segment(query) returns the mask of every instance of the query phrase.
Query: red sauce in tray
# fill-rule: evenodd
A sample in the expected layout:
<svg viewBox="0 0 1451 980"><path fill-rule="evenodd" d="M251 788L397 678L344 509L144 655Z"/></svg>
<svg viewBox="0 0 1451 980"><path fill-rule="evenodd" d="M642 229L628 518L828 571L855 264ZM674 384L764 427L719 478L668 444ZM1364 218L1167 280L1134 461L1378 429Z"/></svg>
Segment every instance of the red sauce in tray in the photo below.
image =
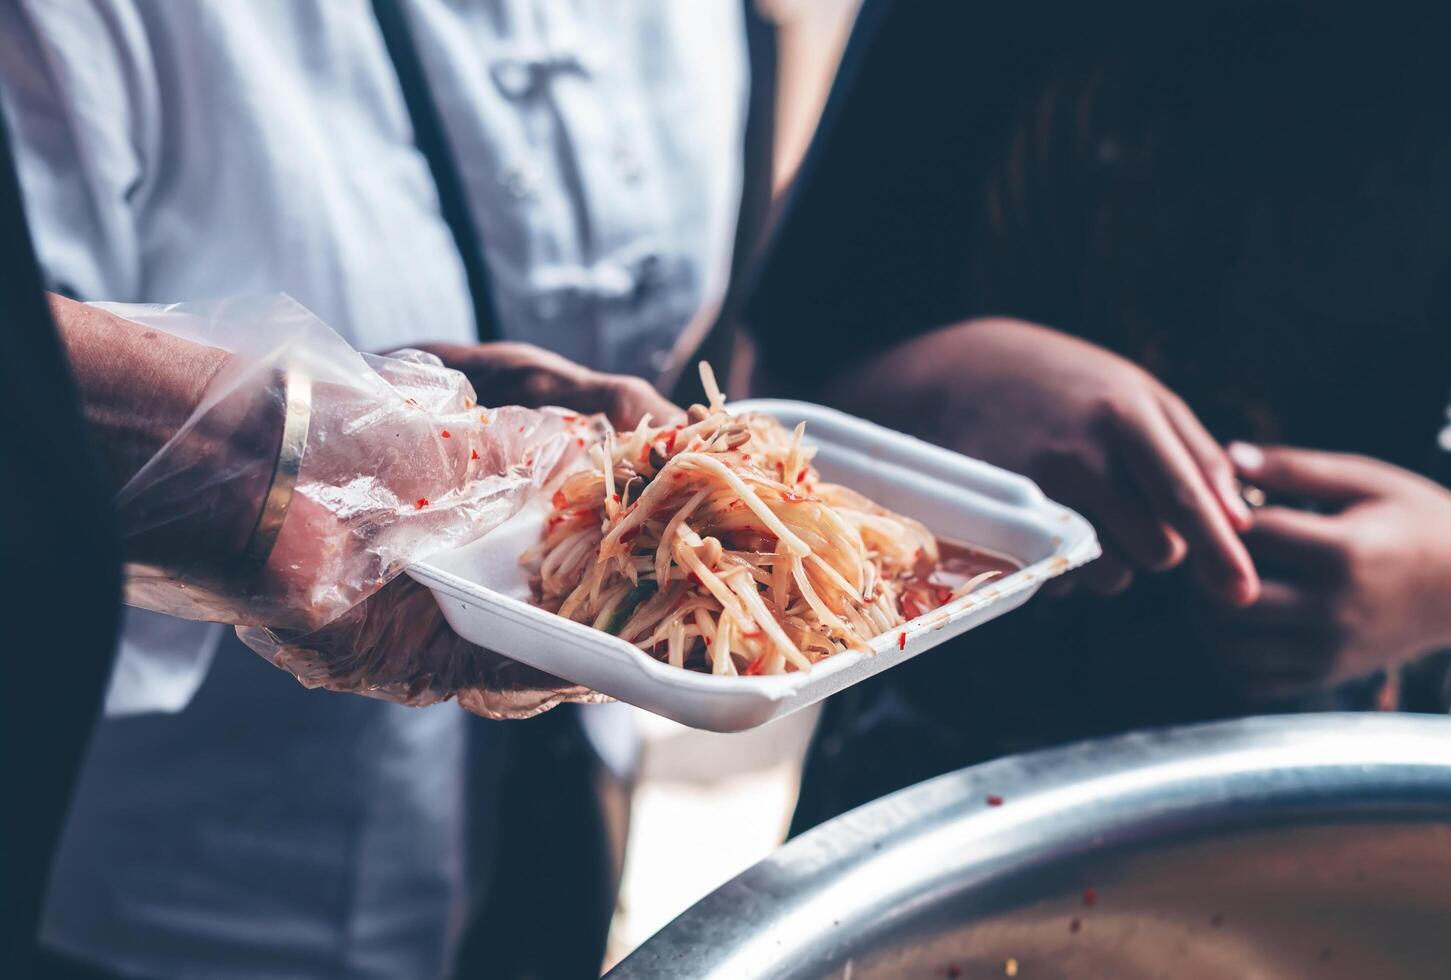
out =
<svg viewBox="0 0 1451 980"><path fill-rule="evenodd" d="M1022 566L1011 559L947 540L938 539L939 560L935 564L924 560L919 564L915 575L905 582L902 596L903 612L908 618L913 618L953 600L955 591L975 577L986 572L995 572L1006 576ZM986 587L986 581L976 587Z"/></svg>

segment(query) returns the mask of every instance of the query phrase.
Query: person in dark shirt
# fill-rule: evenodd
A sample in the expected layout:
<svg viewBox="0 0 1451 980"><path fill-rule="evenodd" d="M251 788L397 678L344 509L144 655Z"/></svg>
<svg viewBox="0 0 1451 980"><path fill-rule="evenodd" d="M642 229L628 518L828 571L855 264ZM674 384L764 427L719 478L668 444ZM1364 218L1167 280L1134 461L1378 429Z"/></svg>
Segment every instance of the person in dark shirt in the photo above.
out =
<svg viewBox="0 0 1451 980"><path fill-rule="evenodd" d="M865 8L827 114L758 281L747 319L758 340L762 386L818 398L1026 474L1096 523L1106 556L1079 576L1073 595L1040 601L832 701L813 751L796 828L921 778L998 755L1119 730L1268 711L1387 707L1444 708L1435 651L1451 644L1451 500L1439 441L1451 373L1446 267L1451 243L1451 123L1439 104L1451 75L1438 49L1445 15L1409 8L1330 12L1293 4L1262 11L1189 6L1148 19L1117 11L945 10L880 3ZM1255 486L1268 503L1251 518L1235 499L1237 479Z"/></svg>
<svg viewBox="0 0 1451 980"><path fill-rule="evenodd" d="M4 808L5 872L0 890L5 930L0 947L0 975L20 977L89 975L41 952L35 938L52 856L111 670L120 613L121 569L112 512L62 349L49 316L23 210L4 125L0 124L0 307L4 353L0 360L0 416L4 421L5 479L0 480L0 549L9 563L3 608L8 650L6 682L0 695L6 785L15 789Z"/></svg>

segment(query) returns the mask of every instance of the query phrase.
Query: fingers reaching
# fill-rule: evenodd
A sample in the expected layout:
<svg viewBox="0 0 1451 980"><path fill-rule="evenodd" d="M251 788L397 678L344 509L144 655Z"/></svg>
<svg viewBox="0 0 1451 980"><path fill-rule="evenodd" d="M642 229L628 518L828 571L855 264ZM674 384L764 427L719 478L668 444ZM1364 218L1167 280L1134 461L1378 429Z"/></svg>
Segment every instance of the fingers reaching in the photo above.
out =
<svg viewBox="0 0 1451 980"><path fill-rule="evenodd" d="M1132 584L1133 574L1131 567L1120 557L1105 546L1103 555L1068 577L1094 595L1111 596L1123 592Z"/></svg>
<svg viewBox="0 0 1451 980"><path fill-rule="evenodd" d="M1389 475L1384 463L1358 456L1279 446L1262 447L1244 443L1234 443L1227 450L1239 474L1263 489L1322 501L1347 502L1370 496L1384 486Z"/></svg>
<svg viewBox="0 0 1451 980"><path fill-rule="evenodd" d="M1272 506L1263 508L1257 513L1255 526L1245 536L1245 543L1258 561L1328 574L1336 571L1343 556L1342 540L1335 517L1285 507Z"/></svg>
<svg viewBox="0 0 1451 980"><path fill-rule="evenodd" d="M1061 498L1082 509L1095 525L1107 548L1111 548L1125 568L1131 566L1157 572L1175 567L1182 562L1187 552L1187 546L1182 536L1158 518L1147 502L1129 481L1120 479L1083 479L1072 482L1077 485L1051 488ZM1100 566L1106 564L1107 558L1094 562Z"/></svg>
<svg viewBox="0 0 1451 980"><path fill-rule="evenodd" d="M1207 430L1179 396L1167 390L1158 393L1161 404L1171 424L1191 454L1235 529L1243 533L1253 522L1251 511L1241 496L1233 465L1226 451Z"/></svg>
<svg viewBox="0 0 1451 980"><path fill-rule="evenodd" d="M1317 629L1324 624L1329 613L1322 591L1309 589L1294 583L1276 580L1263 580L1259 597L1254 603L1246 607L1225 612L1227 619L1233 622L1274 627Z"/></svg>
<svg viewBox="0 0 1451 980"><path fill-rule="evenodd" d="M1126 464L1157 514L1182 535L1189 547L1191 565L1209 593L1232 605L1245 605L1255 600L1259 585L1254 564L1225 512L1225 507L1166 415L1157 410L1116 417L1115 430Z"/></svg>

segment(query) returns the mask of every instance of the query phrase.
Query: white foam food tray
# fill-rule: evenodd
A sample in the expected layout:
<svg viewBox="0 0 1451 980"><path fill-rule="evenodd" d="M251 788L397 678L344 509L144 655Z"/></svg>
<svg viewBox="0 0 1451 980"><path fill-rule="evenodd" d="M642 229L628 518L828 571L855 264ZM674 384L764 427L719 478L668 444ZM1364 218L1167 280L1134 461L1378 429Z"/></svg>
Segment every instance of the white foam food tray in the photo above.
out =
<svg viewBox="0 0 1451 980"><path fill-rule="evenodd" d="M1080 515L1049 500L1028 479L833 410L792 400L752 400L733 404L733 412L764 412L790 427L805 421L807 441L818 448L813 463L825 480L843 484L894 511L916 518L940 537L1011 558L1024 567L872 640L872 654L850 651L835 654L803 672L771 676L716 676L669 666L619 638L547 612L529 603L529 584L519 556L540 538L548 505L533 506L478 541L409 567L409 574L432 589L451 627L462 637L550 673L695 728L727 732L755 727L814 703L1022 605L1048 579L1095 558L1101 553L1094 531Z"/></svg>

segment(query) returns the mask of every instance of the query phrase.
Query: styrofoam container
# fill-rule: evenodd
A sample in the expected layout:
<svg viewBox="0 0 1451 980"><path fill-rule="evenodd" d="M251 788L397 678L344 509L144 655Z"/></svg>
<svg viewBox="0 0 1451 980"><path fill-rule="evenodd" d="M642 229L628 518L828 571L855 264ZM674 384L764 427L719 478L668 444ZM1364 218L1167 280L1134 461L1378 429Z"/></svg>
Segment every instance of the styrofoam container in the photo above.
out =
<svg viewBox="0 0 1451 980"><path fill-rule="evenodd" d="M695 728L726 732L749 729L819 701L1023 604L1046 581L1101 554L1094 530L1079 514L1050 501L1028 479L833 410L796 401L754 400L733 404L733 412L766 412L790 428L805 420L807 441L818 448L813 464L827 481L843 484L892 510L918 519L940 537L1012 558L1024 567L872 640L872 655L852 651L835 654L807 671L785 675L722 677L671 667L617 637L553 614L530 604L527 574L518 558L541 535L548 505L533 506L480 540L409 567L409 574L432 589L451 627L463 638L563 678Z"/></svg>

